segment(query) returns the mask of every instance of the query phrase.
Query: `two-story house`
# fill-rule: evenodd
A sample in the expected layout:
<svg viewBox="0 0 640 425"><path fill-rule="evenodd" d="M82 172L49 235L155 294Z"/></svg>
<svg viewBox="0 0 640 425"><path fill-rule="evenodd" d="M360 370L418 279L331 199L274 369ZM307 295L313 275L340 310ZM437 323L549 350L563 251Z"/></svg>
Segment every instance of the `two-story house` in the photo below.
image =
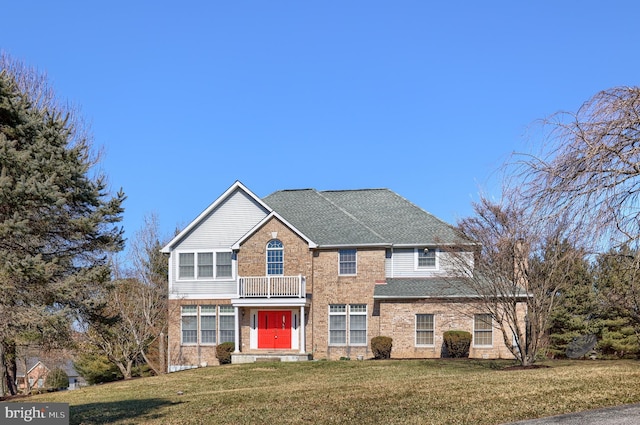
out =
<svg viewBox="0 0 640 425"><path fill-rule="evenodd" d="M393 338L392 358L432 358L441 356L444 331L467 330L474 335L469 357L488 358L512 358L500 335L496 332L491 320L471 292L465 293L463 285L454 284L473 270L475 244L459 235L455 229L392 191L385 189L319 191L311 189L279 191L261 199L237 181L162 249L169 261L169 333L168 354L170 371L217 363L215 349L217 344L230 341L235 343L234 363L251 362L264 357L292 361L307 359L371 358L370 342L373 337L383 335ZM460 257L465 269L460 271Z"/></svg>

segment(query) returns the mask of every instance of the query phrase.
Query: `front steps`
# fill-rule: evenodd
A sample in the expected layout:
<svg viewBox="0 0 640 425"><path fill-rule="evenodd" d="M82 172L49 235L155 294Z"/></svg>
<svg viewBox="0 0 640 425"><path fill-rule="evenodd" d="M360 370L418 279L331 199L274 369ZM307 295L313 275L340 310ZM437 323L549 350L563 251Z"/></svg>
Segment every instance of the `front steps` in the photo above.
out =
<svg viewBox="0 0 640 425"><path fill-rule="evenodd" d="M307 354L277 353L271 352L269 353L235 353L231 355L232 364L252 363L261 362L289 362L308 361L312 359L312 354Z"/></svg>

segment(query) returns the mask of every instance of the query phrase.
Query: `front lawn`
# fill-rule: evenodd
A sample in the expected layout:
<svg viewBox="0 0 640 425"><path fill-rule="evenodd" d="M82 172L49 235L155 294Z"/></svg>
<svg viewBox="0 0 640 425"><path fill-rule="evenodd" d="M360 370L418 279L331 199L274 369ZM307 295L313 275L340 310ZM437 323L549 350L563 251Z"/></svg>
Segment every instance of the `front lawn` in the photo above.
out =
<svg viewBox="0 0 640 425"><path fill-rule="evenodd" d="M521 370L505 368L511 363L488 361L458 360L352 361L322 361L295 363L264 363L210 367L156 377L124 381L76 390L35 396L24 401L41 402L45 401L70 403L71 424L316 424L468 424L487 425L623 404L640 402L640 361L563 361L543 363L549 367Z"/></svg>

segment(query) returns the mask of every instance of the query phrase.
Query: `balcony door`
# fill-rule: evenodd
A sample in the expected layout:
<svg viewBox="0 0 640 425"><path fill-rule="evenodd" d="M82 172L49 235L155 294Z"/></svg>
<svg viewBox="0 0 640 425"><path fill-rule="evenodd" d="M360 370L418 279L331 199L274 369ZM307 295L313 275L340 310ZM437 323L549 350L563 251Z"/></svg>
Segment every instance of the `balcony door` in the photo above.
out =
<svg viewBox="0 0 640 425"><path fill-rule="evenodd" d="M258 349L291 349L291 311L268 311L258 311Z"/></svg>

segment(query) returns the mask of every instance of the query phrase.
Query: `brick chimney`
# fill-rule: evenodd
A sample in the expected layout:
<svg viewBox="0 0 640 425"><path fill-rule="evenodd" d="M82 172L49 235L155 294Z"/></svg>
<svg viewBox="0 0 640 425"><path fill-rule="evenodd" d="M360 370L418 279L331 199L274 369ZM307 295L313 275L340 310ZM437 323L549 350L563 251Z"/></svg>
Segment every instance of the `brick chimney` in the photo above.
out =
<svg viewBox="0 0 640 425"><path fill-rule="evenodd" d="M514 282L521 286L526 290L528 290L528 249L523 239L520 238L515 241L514 248L513 258L514 264Z"/></svg>

